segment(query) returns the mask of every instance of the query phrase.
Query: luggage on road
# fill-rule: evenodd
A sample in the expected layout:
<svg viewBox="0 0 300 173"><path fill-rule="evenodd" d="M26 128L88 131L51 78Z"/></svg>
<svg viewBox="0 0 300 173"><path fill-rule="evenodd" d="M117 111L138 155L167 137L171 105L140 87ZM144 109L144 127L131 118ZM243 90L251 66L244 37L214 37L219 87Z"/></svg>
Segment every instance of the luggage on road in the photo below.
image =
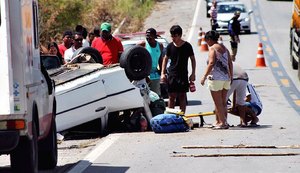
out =
<svg viewBox="0 0 300 173"><path fill-rule="evenodd" d="M152 129L155 133L165 133L180 132L184 132L189 131L189 127L183 117L179 115L173 114L160 114L154 117L150 120L150 124Z"/></svg>

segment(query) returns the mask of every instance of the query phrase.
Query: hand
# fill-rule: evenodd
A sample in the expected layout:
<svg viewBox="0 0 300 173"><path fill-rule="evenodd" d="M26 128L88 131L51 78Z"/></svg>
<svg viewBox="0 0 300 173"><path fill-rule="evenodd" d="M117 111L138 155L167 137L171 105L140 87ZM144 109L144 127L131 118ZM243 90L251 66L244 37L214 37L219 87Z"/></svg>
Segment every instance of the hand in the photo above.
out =
<svg viewBox="0 0 300 173"><path fill-rule="evenodd" d="M205 82L206 78L204 77L202 77L200 82L202 86L206 83Z"/></svg>
<svg viewBox="0 0 300 173"><path fill-rule="evenodd" d="M160 82L163 83L167 83L167 79L165 74L161 74L161 77Z"/></svg>
<svg viewBox="0 0 300 173"><path fill-rule="evenodd" d="M234 38L235 42L240 43L240 40L238 35L234 36Z"/></svg>
<svg viewBox="0 0 300 173"><path fill-rule="evenodd" d="M189 81L195 81L195 74L191 74L189 78Z"/></svg>

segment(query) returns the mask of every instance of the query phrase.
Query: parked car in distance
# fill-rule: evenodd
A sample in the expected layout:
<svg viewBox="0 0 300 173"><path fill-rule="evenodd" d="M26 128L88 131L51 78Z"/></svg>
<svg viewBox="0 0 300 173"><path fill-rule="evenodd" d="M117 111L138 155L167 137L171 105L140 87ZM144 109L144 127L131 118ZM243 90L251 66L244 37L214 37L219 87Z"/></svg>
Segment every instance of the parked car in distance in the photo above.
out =
<svg viewBox="0 0 300 173"><path fill-rule="evenodd" d="M210 15L209 11L212 5L213 0L206 0L206 17L210 17ZM218 4L220 2L226 2L237 1L239 0L216 0Z"/></svg>
<svg viewBox="0 0 300 173"><path fill-rule="evenodd" d="M222 32L227 32L228 30L228 24L234 15L234 12L239 11L241 12L239 19L241 26L241 31L243 31L248 34L252 33L251 32L251 21L250 14L254 11L250 10L248 11L244 3L242 2L221 2L223 3L218 3L217 8L218 13L217 20L218 25L217 30L217 31Z"/></svg>

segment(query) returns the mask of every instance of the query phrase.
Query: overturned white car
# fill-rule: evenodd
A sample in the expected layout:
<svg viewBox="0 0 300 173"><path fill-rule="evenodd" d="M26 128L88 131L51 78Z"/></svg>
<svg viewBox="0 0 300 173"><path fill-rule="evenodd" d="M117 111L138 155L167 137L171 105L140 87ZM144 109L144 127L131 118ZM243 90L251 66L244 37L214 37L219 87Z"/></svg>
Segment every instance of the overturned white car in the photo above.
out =
<svg viewBox="0 0 300 173"><path fill-rule="evenodd" d="M151 58L147 50L139 46L135 46L125 50L121 57L119 64L108 66L102 65L102 58L96 49L89 47L81 48L76 51L70 64L62 66L59 65L58 57L46 55L42 56L42 61L48 72L51 79L55 81L57 105L57 115L56 119L57 127L57 132L62 131L99 118L99 130L103 131L107 130L109 124L113 124L115 119L119 116L119 111L125 111L140 110L149 121L152 117L149 107L148 91L149 91L145 78L149 75L151 68Z"/></svg>

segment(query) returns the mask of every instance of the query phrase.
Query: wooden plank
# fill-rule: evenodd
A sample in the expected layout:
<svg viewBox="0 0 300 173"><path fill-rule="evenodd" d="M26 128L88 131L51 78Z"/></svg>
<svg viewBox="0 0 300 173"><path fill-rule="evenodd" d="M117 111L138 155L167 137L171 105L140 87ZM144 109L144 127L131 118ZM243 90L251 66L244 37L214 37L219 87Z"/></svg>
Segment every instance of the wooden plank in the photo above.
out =
<svg viewBox="0 0 300 173"><path fill-rule="evenodd" d="M216 146L218 145L207 146L203 146L199 145L201 146L182 146L182 148L187 149L226 149L243 148L249 148L266 149L300 149L300 145L295 145L279 146L275 146L259 145L222 145Z"/></svg>
<svg viewBox="0 0 300 173"><path fill-rule="evenodd" d="M253 157L262 156L293 156L300 155L300 153L230 153L228 154L182 154L172 155L172 157L240 157L255 156Z"/></svg>

